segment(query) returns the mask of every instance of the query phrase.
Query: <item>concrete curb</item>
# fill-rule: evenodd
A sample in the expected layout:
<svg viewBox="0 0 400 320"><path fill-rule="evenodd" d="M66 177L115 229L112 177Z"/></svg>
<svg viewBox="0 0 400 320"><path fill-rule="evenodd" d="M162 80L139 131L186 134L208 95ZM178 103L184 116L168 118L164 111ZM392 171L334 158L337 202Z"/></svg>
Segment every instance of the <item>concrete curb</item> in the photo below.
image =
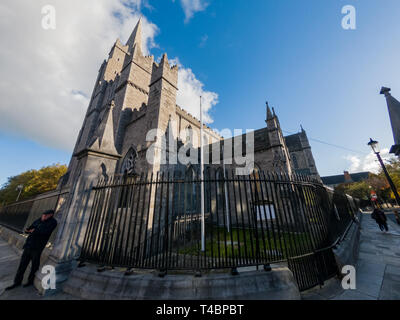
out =
<svg viewBox="0 0 400 320"><path fill-rule="evenodd" d="M285 267L278 267L269 272L252 270L240 272L239 276L233 276L227 273L210 273L197 278L192 274L171 274L161 278L154 272L142 272L128 276L124 276L123 272L109 271L98 273L93 265L82 268L78 268L73 271L63 288L64 292L84 299L107 300L145 300L149 299L154 300L210 300L214 299L223 300L300 300L299 290L291 271Z"/></svg>
<svg viewBox="0 0 400 320"><path fill-rule="evenodd" d="M360 220L359 223L353 223L348 232L346 236L340 243L337 248L333 250L339 269L340 271L344 265L351 265L356 266L357 264L359 252L360 242L360 227L361 223L362 215L358 215Z"/></svg>

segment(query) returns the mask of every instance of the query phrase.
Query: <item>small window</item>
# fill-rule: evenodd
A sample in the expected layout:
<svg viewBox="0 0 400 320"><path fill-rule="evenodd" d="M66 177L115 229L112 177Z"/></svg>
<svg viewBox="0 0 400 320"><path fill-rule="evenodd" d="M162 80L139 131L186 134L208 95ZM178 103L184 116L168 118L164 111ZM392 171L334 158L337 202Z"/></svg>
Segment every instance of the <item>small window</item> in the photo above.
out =
<svg viewBox="0 0 400 320"><path fill-rule="evenodd" d="M293 163L295 169L298 169L299 168L298 163L298 161L296 155L292 155L292 159Z"/></svg>

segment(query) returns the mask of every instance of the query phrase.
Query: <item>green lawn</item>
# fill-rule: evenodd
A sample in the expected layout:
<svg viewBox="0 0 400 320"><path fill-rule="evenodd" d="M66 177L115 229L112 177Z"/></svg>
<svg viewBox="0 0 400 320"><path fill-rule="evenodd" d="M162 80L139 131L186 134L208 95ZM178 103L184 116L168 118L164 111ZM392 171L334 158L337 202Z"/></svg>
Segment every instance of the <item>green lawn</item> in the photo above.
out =
<svg viewBox="0 0 400 320"><path fill-rule="evenodd" d="M246 230L235 228L229 233L223 228L213 228L211 240L211 231L207 231L206 248L205 256L219 256L223 258L244 257L257 258L257 245L259 248L258 252L262 255L271 256L278 260L286 258L288 253L290 256L302 254L307 247L311 248L309 234L305 233L295 233L283 232L279 233L275 230L275 238L270 232L269 237L266 231L264 231L264 242L262 235L261 230L258 230L258 237L256 237L255 230ZM200 249L200 240L199 242L188 246L179 250L180 254L197 255ZM226 237L226 246L225 244Z"/></svg>

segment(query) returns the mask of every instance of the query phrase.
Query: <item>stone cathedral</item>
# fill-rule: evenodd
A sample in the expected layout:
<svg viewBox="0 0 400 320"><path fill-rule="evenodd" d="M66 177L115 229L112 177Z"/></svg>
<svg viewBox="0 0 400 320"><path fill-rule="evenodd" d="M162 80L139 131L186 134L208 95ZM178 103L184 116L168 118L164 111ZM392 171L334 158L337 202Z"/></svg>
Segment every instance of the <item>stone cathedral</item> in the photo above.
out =
<svg viewBox="0 0 400 320"><path fill-rule="evenodd" d="M164 151L159 148L149 149L152 142L145 139L150 129L157 129L166 133L172 120L175 124L173 135L180 146L190 142L198 148L201 140L191 141L190 135L186 133L189 129L195 131L200 138L200 121L188 113L176 104L178 73L178 66L171 66L165 53L158 64L152 56L145 56L142 52L142 23L140 19L125 45L118 39L111 49L108 59L101 65L82 127L79 133L67 173L60 181L59 187L73 190L86 181L91 181L100 176L107 177L117 174L138 174L144 172L156 172L164 169L158 164L148 162L145 154L151 151L156 159ZM319 178L306 132L302 129L300 133L284 137L275 110L266 105L266 127L254 132L254 167L268 171L294 172ZM205 125L203 129L206 148L217 142L223 145L230 139L225 140L210 128Z"/></svg>

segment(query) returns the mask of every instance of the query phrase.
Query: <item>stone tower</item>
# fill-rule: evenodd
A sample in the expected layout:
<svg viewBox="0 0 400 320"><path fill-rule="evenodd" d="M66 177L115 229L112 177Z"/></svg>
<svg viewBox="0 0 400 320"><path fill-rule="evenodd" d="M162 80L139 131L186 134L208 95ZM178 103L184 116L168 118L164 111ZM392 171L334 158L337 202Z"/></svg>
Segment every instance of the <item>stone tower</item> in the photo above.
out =
<svg viewBox="0 0 400 320"><path fill-rule="evenodd" d="M93 91L85 118L77 140L67 174L61 183L70 187L76 183L82 168L86 168L85 180L94 178L100 174L105 178L116 173L133 173L159 170L158 158L161 152L155 147L152 151L156 160L152 163L146 160L146 154L152 141L146 141L146 134L152 129L166 130L169 120L176 117L176 101L178 74L178 66L170 66L166 53L159 64L155 62L153 56L144 56L142 52L142 23L140 19L125 45L118 39L113 46L109 54L108 60L104 61L100 69Z"/></svg>
<svg viewBox="0 0 400 320"><path fill-rule="evenodd" d="M288 173L290 176L292 172L292 168L289 154L283 134L280 125L279 120L275 112L274 108L271 109L267 101L266 105L267 113L266 121L267 127L267 133L270 146L270 149L268 150L272 157L272 166L275 171Z"/></svg>
<svg viewBox="0 0 400 320"><path fill-rule="evenodd" d="M301 126L301 131L298 133L290 135L285 137L286 144L288 148L294 172L303 175L310 176L320 181L320 177L315 163L308 137L306 131Z"/></svg>
<svg viewBox="0 0 400 320"><path fill-rule="evenodd" d="M49 263L56 266L59 275L68 273L80 251L90 214L92 203L91 191L99 177L107 180L116 174L134 174L159 171L160 167L158 159L162 152L157 148L149 149L153 141L146 141L147 133L152 129L158 129L162 132L166 131L169 121L178 118L177 112L182 113L176 104L178 66L170 66L167 56L163 56L159 64L155 62L153 56L144 56L142 52L142 23L140 19L125 45L117 38L109 53L108 59L103 62L100 68L82 127L79 133L66 175L60 180L59 188L69 189L69 197L61 209L59 216L62 227L58 233ZM146 154L153 152L154 162L147 161ZM185 113L184 117L196 124L192 117Z"/></svg>

